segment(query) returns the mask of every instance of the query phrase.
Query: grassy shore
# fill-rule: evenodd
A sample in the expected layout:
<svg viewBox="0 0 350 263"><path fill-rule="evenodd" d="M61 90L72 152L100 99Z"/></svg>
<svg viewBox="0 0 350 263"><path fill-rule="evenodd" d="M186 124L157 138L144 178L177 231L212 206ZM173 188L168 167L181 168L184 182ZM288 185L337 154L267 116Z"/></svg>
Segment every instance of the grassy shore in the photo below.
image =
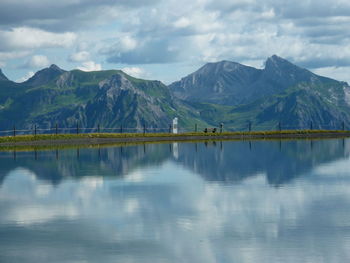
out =
<svg viewBox="0 0 350 263"><path fill-rule="evenodd" d="M172 140L176 141L180 140L203 139L247 139L252 138L256 139L281 138L298 138L331 137L337 138L338 137L350 137L350 131L334 130L286 130L282 131L264 131L242 132L231 132L213 133L195 132L175 134L165 133L102 133L80 134L60 134L24 135L0 137L0 146L22 144L26 144L26 145L39 143L41 144L64 143L66 144L71 142L74 143L79 142L79 144L86 142L88 144L92 142L114 142L151 141L157 141Z"/></svg>

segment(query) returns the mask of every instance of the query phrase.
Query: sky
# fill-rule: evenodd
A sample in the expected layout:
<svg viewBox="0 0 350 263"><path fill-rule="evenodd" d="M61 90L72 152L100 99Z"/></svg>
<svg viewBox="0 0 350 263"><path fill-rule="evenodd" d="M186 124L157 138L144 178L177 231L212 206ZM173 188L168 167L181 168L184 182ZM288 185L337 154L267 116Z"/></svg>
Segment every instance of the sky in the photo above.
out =
<svg viewBox="0 0 350 263"><path fill-rule="evenodd" d="M7 77L18 82L23 81L39 70L53 63L66 70L79 69L87 71L113 69L121 69L133 76L148 79L158 79L168 84L190 74L206 63L227 60L262 68L266 59L275 54L287 59L318 74L350 82L350 0L235 0L84 0L0 0L0 67Z"/></svg>

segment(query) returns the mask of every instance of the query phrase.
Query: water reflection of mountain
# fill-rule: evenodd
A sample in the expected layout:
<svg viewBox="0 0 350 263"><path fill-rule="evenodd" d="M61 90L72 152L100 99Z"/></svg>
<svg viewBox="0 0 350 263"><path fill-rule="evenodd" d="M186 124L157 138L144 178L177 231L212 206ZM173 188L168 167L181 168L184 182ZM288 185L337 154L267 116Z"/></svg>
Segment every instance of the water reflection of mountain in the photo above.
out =
<svg viewBox="0 0 350 263"><path fill-rule="evenodd" d="M93 176L120 177L131 172L132 170L150 165L156 165L162 163L169 155L169 148L157 147L157 145L144 145L139 146L100 148L73 149L69 150L57 150L37 152L4 152L0 153L0 184L9 172L19 167L24 168L31 171L40 179L48 181L55 185L60 182L65 178L73 177L77 178L85 176Z"/></svg>
<svg viewBox="0 0 350 263"><path fill-rule="evenodd" d="M297 141L247 141L206 144L198 144L194 146L191 144L181 144L179 157L178 161L196 172L209 181L235 182L257 174L265 174L269 183L276 185L284 183L302 174L323 163L327 163L347 156L349 151L346 148L346 141L340 140L320 140L314 141L301 140Z"/></svg>
<svg viewBox="0 0 350 263"><path fill-rule="evenodd" d="M269 183L275 185L283 184L321 164L331 162L349 155L345 140L320 140L314 141L300 140L298 141L246 141L226 142L163 144L150 144L137 146L72 150L52 151L45 152L5 153L0 153L0 184L6 175L17 167L21 167L32 171L39 179L46 180L54 184L58 183L63 179L68 177L97 176L109 176L120 177L129 173L138 168L142 168L161 164L167 160L172 160L202 176L205 180L229 183L237 182L257 174L265 174Z"/></svg>

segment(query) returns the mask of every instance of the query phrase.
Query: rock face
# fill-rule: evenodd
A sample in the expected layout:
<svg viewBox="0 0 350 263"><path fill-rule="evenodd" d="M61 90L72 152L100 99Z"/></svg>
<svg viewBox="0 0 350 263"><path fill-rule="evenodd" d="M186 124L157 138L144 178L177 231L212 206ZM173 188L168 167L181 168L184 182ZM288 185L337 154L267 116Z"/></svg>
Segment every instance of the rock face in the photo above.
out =
<svg viewBox="0 0 350 263"><path fill-rule="evenodd" d="M277 56L273 56L266 60L265 69L258 69L227 61L207 64L194 73L167 87L159 81L137 79L117 70L86 72L78 70L66 71L54 65L40 71L27 81L22 83L16 83L9 80L0 72L0 130L12 129L13 125L21 129L30 129L35 125L42 129L52 129L57 123L60 128L75 128L78 123L81 128L98 128L96 126L120 129L121 126L128 132L141 131L145 125L150 131L168 131L172 118L179 117L179 126L192 132L196 123L200 127L217 126L223 122L226 130L247 130L249 121L254 130L277 129L280 122L283 129L300 129L311 128L334 129L350 128L350 88L347 83L334 80L316 75Z"/></svg>
<svg viewBox="0 0 350 263"><path fill-rule="evenodd" d="M0 100L0 121L1 129L11 128L15 124L17 128L31 129L34 124L43 129L52 129L57 123L60 128L74 128L78 123L81 128L97 128L99 124L101 128L119 128L123 126L125 131L141 131L145 125L149 130L158 131L161 127L167 131L173 117L179 116L184 124L193 122L199 113L189 106L173 97L167 86L158 81L151 81L136 79L118 70L91 72L85 72L77 70L65 71L53 65L36 73L31 79L7 90L18 91L7 96ZM130 127L134 130L125 130Z"/></svg>
<svg viewBox="0 0 350 263"><path fill-rule="evenodd" d="M208 63L197 71L184 78L179 81L172 84L169 87L174 93L178 97L185 100L195 102L205 102L217 104L235 105L243 102L246 100L245 95L247 87L251 85L252 80L257 79L261 72L254 68L245 66L234 62L223 61L216 63Z"/></svg>
<svg viewBox="0 0 350 263"><path fill-rule="evenodd" d="M66 71L63 70L54 64L47 68L41 70L34 74L34 76L30 78L26 81L23 83L32 86L40 86L48 83L56 78L60 75Z"/></svg>
<svg viewBox="0 0 350 263"><path fill-rule="evenodd" d="M147 81L138 84L128 78L125 74L120 72L112 75L108 78L98 82L96 86L88 88L84 87L77 89L69 96L75 96L76 100L84 100L84 96L92 96L83 102L67 106L69 107L60 108L47 114L39 115L35 117L34 121L38 123L43 122L49 124L50 120L57 122L64 127L74 127L75 123L79 122L82 127L96 127L98 126L111 128L114 127L118 128L122 126L130 128L142 128L145 124L148 128L167 127L171 121L171 115L168 115L165 110L168 104L172 105L170 94L166 86L158 81ZM62 76L68 83L62 83L61 78L57 82L63 87L67 88L62 90L69 89L69 82L76 78L74 73L69 76ZM151 92L158 92L158 96L150 96Z"/></svg>
<svg viewBox="0 0 350 263"><path fill-rule="evenodd" d="M8 81L8 79L3 73L1 69L0 70L0 81Z"/></svg>
<svg viewBox="0 0 350 263"><path fill-rule="evenodd" d="M103 120L103 124L111 126L119 126L123 124L130 127L143 127L143 125L147 125L149 127L167 127L171 121L165 110L165 104L172 105L171 97L167 88L161 83L157 81L144 83L144 87L137 87L123 74L118 74L113 76L109 79L100 83L100 89L93 100L88 103L86 107L86 115L89 116L88 126L94 126L99 119ZM151 96L152 91L159 94L156 96Z"/></svg>
<svg viewBox="0 0 350 263"><path fill-rule="evenodd" d="M272 129L278 129L281 122L283 129L305 129L309 128L334 129L350 128L350 107L349 100L350 88L347 83L319 76L305 69L299 67L282 58L275 55L267 59L264 69L257 69L231 62L224 61L216 63L210 63L180 81L173 83L169 87L177 97L195 104L200 110L201 117L208 123L222 123L234 130L247 130L249 121L257 130ZM227 105L224 107L218 107L213 104Z"/></svg>
<svg viewBox="0 0 350 263"><path fill-rule="evenodd" d="M303 82L312 83L318 83L329 82L333 80L318 76L307 70L294 65L286 60L274 55L266 60L264 69L257 69L232 62L225 61L207 64L195 72L179 81L172 84L169 87L177 97L188 101L218 104L235 106L236 105L250 103L258 99L267 97L282 92L286 89Z"/></svg>
<svg viewBox="0 0 350 263"><path fill-rule="evenodd" d="M237 115L244 113L249 115L257 129L261 129L266 126L277 129L279 122L283 129L343 129L343 127L350 127L350 106L347 98L350 91L350 87L342 82L329 84L300 84L295 87L286 90L278 95L272 96L266 99L261 99L253 103L237 107L230 113Z"/></svg>

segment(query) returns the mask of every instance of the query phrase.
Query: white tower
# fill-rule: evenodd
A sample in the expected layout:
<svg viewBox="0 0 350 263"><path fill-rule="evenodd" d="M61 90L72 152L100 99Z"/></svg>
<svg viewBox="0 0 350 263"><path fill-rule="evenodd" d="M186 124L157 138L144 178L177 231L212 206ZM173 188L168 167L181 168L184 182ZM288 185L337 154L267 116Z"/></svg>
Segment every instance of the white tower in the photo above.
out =
<svg viewBox="0 0 350 263"><path fill-rule="evenodd" d="M172 132L173 134L177 134L178 132L178 119L176 116L173 120L172 127Z"/></svg>

